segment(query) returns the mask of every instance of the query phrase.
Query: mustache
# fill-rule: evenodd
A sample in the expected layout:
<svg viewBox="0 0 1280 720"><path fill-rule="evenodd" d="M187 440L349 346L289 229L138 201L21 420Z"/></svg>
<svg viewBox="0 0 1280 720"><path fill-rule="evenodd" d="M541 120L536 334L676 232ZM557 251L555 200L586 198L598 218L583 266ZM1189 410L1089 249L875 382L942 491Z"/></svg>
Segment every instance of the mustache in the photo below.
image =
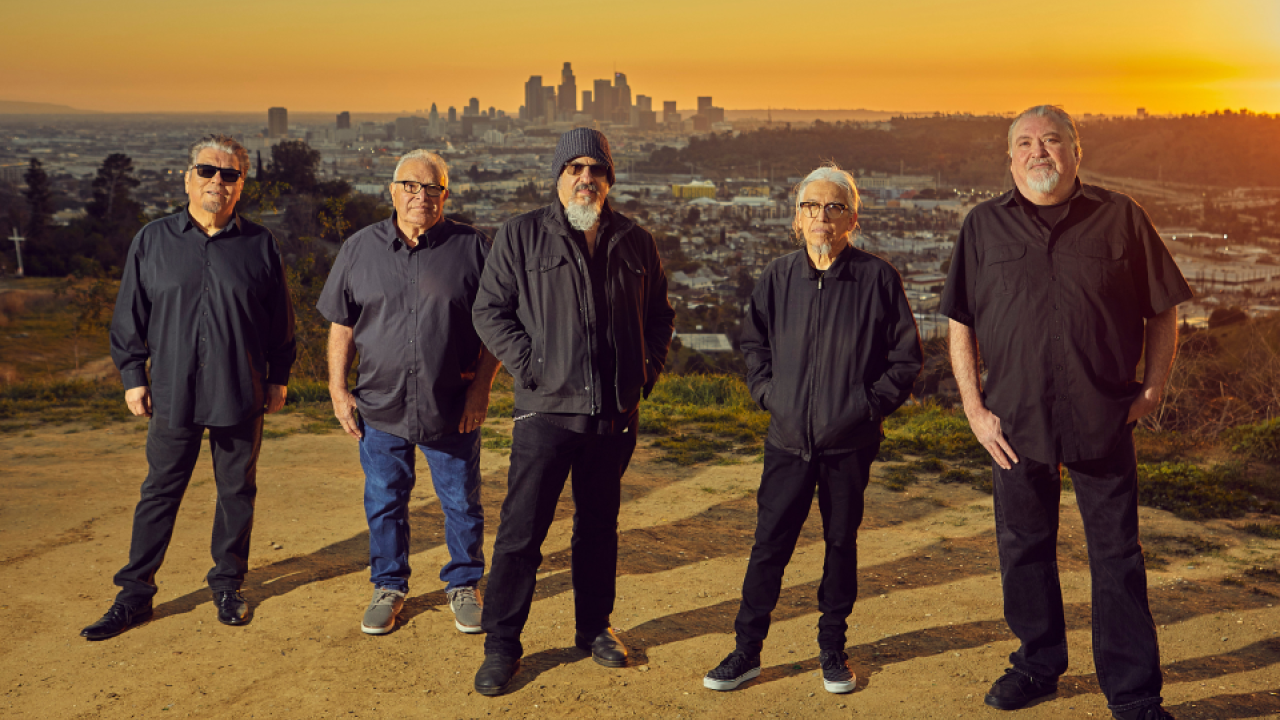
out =
<svg viewBox="0 0 1280 720"><path fill-rule="evenodd" d="M576 183L573 189L574 192L585 190L589 191L593 193L597 193L598 189L595 183Z"/></svg>

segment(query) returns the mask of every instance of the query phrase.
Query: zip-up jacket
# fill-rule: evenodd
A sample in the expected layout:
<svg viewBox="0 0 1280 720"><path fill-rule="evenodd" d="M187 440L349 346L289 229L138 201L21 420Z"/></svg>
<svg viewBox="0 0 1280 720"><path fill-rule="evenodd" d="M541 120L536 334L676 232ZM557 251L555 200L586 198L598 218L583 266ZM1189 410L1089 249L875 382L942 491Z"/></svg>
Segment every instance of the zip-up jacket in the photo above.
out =
<svg viewBox="0 0 1280 720"><path fill-rule="evenodd" d="M606 252L607 308L595 307L585 257L571 236L557 201L508 221L499 229L482 276L473 309L475 329L486 346L503 362L515 379L514 405L524 411L582 414L601 414L607 401L616 403L616 410L632 410L652 389L664 367L674 326L674 311L667 299L667 282L653 237L630 219L613 211L604 235L597 239L596 252ZM597 322L609 318L615 354L615 398L603 398L594 362Z"/></svg>
<svg viewBox="0 0 1280 720"><path fill-rule="evenodd" d="M771 413L768 443L808 460L817 455L852 450L882 440L882 419L904 403L922 366L922 352L916 325L897 271L885 261L849 245L824 273L812 268L804 249L771 261L753 291L740 343L748 368L748 383L755 402Z"/></svg>

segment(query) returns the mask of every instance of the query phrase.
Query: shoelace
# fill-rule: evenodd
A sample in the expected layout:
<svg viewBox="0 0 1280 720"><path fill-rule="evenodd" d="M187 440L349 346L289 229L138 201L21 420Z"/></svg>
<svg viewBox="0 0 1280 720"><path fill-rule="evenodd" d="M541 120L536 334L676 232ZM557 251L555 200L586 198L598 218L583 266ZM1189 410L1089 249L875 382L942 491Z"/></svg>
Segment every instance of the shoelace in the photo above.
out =
<svg viewBox="0 0 1280 720"><path fill-rule="evenodd" d="M474 588L468 586L464 586L455 590L452 599L454 602L465 603L478 604L475 594Z"/></svg>

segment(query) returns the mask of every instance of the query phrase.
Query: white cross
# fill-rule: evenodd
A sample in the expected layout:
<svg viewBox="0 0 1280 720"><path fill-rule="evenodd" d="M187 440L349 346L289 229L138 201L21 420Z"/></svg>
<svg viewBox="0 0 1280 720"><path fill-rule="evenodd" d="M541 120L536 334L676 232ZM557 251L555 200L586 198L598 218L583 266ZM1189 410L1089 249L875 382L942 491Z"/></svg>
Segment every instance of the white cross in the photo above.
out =
<svg viewBox="0 0 1280 720"><path fill-rule="evenodd" d="M15 243L15 248L17 256L17 261L18 265L17 272L18 277L24 277L24 270L21 252L21 243L25 241L25 239L18 232L17 228L15 226L13 233L9 239Z"/></svg>

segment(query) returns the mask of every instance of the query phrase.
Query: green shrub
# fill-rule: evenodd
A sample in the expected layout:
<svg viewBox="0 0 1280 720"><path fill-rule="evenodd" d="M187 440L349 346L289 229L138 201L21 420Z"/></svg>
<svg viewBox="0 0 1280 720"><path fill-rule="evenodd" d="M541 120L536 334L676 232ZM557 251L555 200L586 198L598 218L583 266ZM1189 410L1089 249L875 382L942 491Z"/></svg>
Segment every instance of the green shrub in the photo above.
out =
<svg viewBox="0 0 1280 720"><path fill-rule="evenodd" d="M1280 525L1264 525L1257 523L1251 523L1244 526L1244 531L1250 534L1261 537L1271 539L1280 539Z"/></svg>
<svg viewBox="0 0 1280 720"><path fill-rule="evenodd" d="M1230 442L1232 451L1256 460L1275 463L1280 461L1280 417L1254 425L1244 425L1233 428L1225 434L1225 439Z"/></svg>
<svg viewBox="0 0 1280 720"><path fill-rule="evenodd" d="M1256 508L1258 503L1252 494L1243 488L1248 486L1239 466L1233 464L1219 465L1206 470L1188 463L1139 464L1139 499L1141 504L1168 511L1183 519L1201 520L1205 519L1239 517Z"/></svg>
<svg viewBox="0 0 1280 720"><path fill-rule="evenodd" d="M990 459L987 452L974 436L962 411L958 409L949 409L932 402L927 401L919 404L904 406L886 420L886 437L881 446L882 457L908 455L988 463Z"/></svg>

